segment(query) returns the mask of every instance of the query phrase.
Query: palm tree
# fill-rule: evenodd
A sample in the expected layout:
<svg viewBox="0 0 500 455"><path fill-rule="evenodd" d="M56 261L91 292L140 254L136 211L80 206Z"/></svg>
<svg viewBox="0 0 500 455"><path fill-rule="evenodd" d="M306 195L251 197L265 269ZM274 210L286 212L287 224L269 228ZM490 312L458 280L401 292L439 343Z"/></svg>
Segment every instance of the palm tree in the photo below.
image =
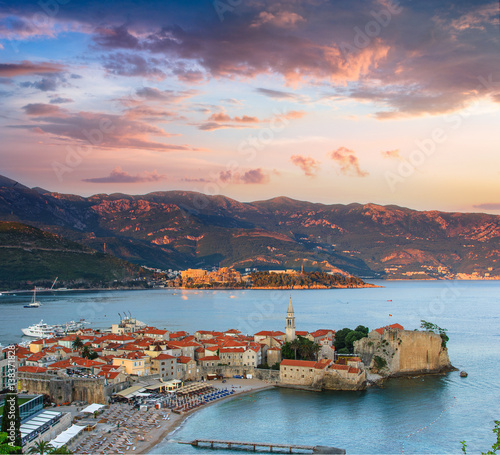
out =
<svg viewBox="0 0 500 455"><path fill-rule="evenodd" d="M55 449L49 442L43 441L39 441L29 448L28 453L31 454L38 454L42 455L46 454L51 453L51 451Z"/></svg>
<svg viewBox="0 0 500 455"><path fill-rule="evenodd" d="M68 449L66 445L65 445L51 451L50 454L71 454L74 452L72 452Z"/></svg>
<svg viewBox="0 0 500 455"><path fill-rule="evenodd" d="M83 346L81 349L81 356L84 358L89 358L92 352L89 346L87 345L83 345Z"/></svg>
<svg viewBox="0 0 500 455"><path fill-rule="evenodd" d="M296 338L290 342L290 348L294 351L295 361L297 358L297 351L301 346L300 340L297 338Z"/></svg>
<svg viewBox="0 0 500 455"><path fill-rule="evenodd" d="M78 351L80 351L83 347L84 345L81 339L78 338L78 335L72 343L72 349Z"/></svg>

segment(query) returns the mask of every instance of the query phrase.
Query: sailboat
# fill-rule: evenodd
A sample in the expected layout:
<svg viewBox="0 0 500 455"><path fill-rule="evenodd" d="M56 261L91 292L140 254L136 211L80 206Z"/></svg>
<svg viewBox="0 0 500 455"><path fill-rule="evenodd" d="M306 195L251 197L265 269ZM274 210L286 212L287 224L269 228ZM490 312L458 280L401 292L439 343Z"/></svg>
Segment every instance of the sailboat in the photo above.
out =
<svg viewBox="0 0 500 455"><path fill-rule="evenodd" d="M35 286L33 295L32 299L30 303L26 305L24 305L24 308L37 308L41 306L41 303L37 301L36 300L36 286Z"/></svg>

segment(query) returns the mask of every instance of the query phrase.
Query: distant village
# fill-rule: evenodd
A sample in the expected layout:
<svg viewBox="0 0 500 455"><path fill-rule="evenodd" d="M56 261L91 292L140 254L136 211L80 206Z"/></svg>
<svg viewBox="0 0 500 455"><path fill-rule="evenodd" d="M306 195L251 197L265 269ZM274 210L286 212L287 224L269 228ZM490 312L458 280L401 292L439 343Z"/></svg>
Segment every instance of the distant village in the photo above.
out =
<svg viewBox="0 0 500 455"><path fill-rule="evenodd" d="M174 287L178 287L212 285L226 285L230 283L244 285L252 285L251 272L257 272L258 268L246 268L243 274L231 267L215 267L210 270L189 268L185 270L174 270L170 269L166 270L145 266L141 267L158 274L162 274L163 278L159 279L155 284L159 286ZM279 273L294 274L299 273L294 270L270 270L269 273Z"/></svg>

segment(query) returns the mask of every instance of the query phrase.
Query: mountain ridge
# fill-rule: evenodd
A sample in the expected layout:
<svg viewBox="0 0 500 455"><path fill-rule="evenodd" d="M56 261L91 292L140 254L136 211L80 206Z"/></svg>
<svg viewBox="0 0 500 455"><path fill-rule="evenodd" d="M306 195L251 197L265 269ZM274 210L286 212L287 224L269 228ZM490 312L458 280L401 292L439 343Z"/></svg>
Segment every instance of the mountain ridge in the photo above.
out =
<svg viewBox="0 0 500 455"><path fill-rule="evenodd" d="M120 193L98 194L87 197L69 194L40 192L19 184L13 186L10 179L0 177L0 219L28 223L101 251L106 251L134 263L162 268L210 267L219 265L261 269L288 268L349 273L367 278L489 278L500 275L499 263L500 216L481 213L444 212L435 210L421 211L395 205L381 205L373 203L327 204L296 200L285 196L245 203L222 195L207 195L191 191L157 191L142 195L131 195Z"/></svg>

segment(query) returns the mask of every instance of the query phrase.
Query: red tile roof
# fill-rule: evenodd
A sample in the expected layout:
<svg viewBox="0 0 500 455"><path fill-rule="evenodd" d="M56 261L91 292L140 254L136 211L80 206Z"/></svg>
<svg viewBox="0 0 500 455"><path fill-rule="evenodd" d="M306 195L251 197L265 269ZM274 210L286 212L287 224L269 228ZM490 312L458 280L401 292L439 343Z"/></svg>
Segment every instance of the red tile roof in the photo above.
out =
<svg viewBox="0 0 500 455"><path fill-rule="evenodd" d="M310 334L315 338L320 337L324 337L324 336L329 334L330 333L334 333L334 331L333 330L325 329L320 329L313 332Z"/></svg>
<svg viewBox="0 0 500 455"><path fill-rule="evenodd" d="M193 360L191 357L185 356L181 356L177 357L177 363L181 363L185 364Z"/></svg>
<svg viewBox="0 0 500 455"><path fill-rule="evenodd" d="M153 360L161 360L176 359L176 357L166 354L161 354L153 358L151 359Z"/></svg>
<svg viewBox="0 0 500 455"><path fill-rule="evenodd" d="M333 361L329 359L322 359L318 361L315 366L316 369L323 369L325 368L332 363L333 363Z"/></svg>
<svg viewBox="0 0 500 455"><path fill-rule="evenodd" d="M140 354L139 352L131 352L123 356L125 357L125 358L133 360L136 359L143 359L144 357L148 357L144 354Z"/></svg>
<svg viewBox="0 0 500 455"><path fill-rule="evenodd" d="M349 369L349 367L347 365L333 364L331 366L330 364L330 369L339 370L344 370L348 371Z"/></svg>
<svg viewBox="0 0 500 455"><path fill-rule="evenodd" d="M30 344L39 345L57 344L58 339L54 338L49 339L45 338L47 339L41 339L32 341Z"/></svg>
<svg viewBox="0 0 500 455"><path fill-rule="evenodd" d="M332 363L332 360L326 359L322 359L317 362L313 361L294 360L290 359L286 359L281 361L280 365L287 366L294 366L306 368L323 369Z"/></svg>
<svg viewBox="0 0 500 455"><path fill-rule="evenodd" d="M287 366L292 366L308 368L315 368L315 366L317 362L313 361L294 360L292 359L284 359L280 364L280 365Z"/></svg>
<svg viewBox="0 0 500 455"><path fill-rule="evenodd" d="M201 358L198 360L199 362L208 361L218 361L220 360L219 356L208 356Z"/></svg>
<svg viewBox="0 0 500 455"><path fill-rule="evenodd" d="M34 366L22 366L18 368L17 371L21 372L34 373L45 373L47 370L47 368L40 367Z"/></svg>
<svg viewBox="0 0 500 455"><path fill-rule="evenodd" d="M273 337L285 335L285 333L280 331L261 331L257 333L256 332L254 336L268 336Z"/></svg>
<svg viewBox="0 0 500 455"><path fill-rule="evenodd" d="M387 329L395 329L404 330L404 328L402 325L395 323L397 324L393 324L376 329L374 330L381 335L382 335L384 330Z"/></svg>
<svg viewBox="0 0 500 455"><path fill-rule="evenodd" d="M168 331L154 328L150 328L144 331L145 334L157 335L161 335L163 336L168 333Z"/></svg>
<svg viewBox="0 0 500 455"><path fill-rule="evenodd" d="M114 379L121 373L119 372L114 372L108 371L110 372L102 371L98 373L98 376L103 376L107 379Z"/></svg>
<svg viewBox="0 0 500 455"><path fill-rule="evenodd" d="M45 356L47 354L43 351L38 352L28 357L27 358L26 360L29 361L37 362Z"/></svg>

